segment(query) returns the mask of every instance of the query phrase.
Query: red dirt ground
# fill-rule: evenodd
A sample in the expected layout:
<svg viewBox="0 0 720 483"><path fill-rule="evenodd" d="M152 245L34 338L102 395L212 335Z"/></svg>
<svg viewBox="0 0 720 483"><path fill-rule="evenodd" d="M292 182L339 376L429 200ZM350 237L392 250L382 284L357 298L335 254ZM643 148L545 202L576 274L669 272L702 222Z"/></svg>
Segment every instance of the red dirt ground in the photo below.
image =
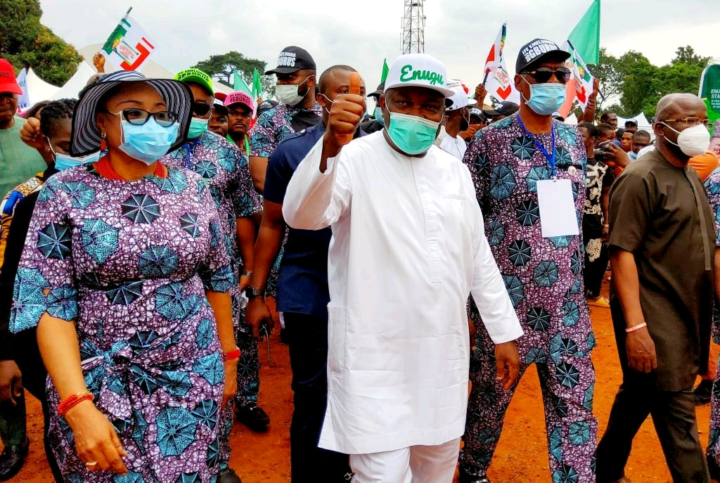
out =
<svg viewBox="0 0 720 483"><path fill-rule="evenodd" d="M270 429L266 434L255 434L236 423L231 436L233 449L231 464L245 483L284 483L290 481L289 457L289 429L293 405L288 350L286 345L281 344L276 331L271 338L271 363L267 362L267 344L261 344L261 359L262 363L260 403L273 420ZM536 371L530 370L522 381L508 412L505 427L489 475L494 483L525 482L551 482L550 478L542 401ZM595 411L599 421L601 434L605 429L613 400L621 379L609 309L593 309L591 315L598 344L593 354L597 375L595 398ZM628 476L635 483L662 483L671 481L659 443L649 418L636 437L632 454L626 470ZM42 419L39 403L28 395L29 433L31 441L30 453L25 468L11 481L19 483L43 483L52 481L42 446ZM702 443L707 444L709 417L709 405L697 409Z"/></svg>

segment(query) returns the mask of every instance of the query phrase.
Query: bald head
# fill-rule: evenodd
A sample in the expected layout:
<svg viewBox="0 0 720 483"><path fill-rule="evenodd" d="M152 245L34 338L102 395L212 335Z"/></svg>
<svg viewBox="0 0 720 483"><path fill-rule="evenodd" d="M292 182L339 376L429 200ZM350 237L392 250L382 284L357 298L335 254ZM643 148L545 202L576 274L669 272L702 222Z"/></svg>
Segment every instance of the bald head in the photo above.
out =
<svg viewBox="0 0 720 483"><path fill-rule="evenodd" d="M676 93L678 94L670 94L662 98L657 105L656 118L660 121L668 119L683 119L689 117L694 117L707 118L707 109L705 103L698 97L692 94Z"/></svg>

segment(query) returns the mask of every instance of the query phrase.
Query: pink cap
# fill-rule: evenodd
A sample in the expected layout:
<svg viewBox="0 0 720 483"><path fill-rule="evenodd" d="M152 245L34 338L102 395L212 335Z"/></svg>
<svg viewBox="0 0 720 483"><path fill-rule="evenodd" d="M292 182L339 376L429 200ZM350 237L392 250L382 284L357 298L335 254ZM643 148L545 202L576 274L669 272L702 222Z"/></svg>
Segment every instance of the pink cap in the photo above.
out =
<svg viewBox="0 0 720 483"><path fill-rule="evenodd" d="M234 104L242 104L250 108L253 113L255 112L255 104L251 96L244 92L236 91L228 94L225 100L224 105L227 107Z"/></svg>

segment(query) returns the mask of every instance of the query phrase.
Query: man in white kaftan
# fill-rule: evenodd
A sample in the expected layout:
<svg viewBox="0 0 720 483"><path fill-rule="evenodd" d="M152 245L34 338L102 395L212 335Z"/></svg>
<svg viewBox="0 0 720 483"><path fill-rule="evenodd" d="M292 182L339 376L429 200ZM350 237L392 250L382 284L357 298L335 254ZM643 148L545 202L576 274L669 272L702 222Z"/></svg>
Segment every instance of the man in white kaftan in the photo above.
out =
<svg viewBox="0 0 720 483"><path fill-rule="evenodd" d="M333 236L329 253L329 324L328 407L319 446L350 455L356 483L452 482L464 427L468 393L470 338L465 307L470 292L497 347L498 375L509 387L515 380L519 359L514 341L523 333L485 236L482 218L469 172L459 160L432 145L451 90L444 87L447 76L444 65L426 54L402 55L391 68L381 102L388 128L348 144L365 111L364 98L351 94L336 98L331 110L328 131L298 167L288 187L283 206L284 219L292 228L314 230L332 226Z"/></svg>

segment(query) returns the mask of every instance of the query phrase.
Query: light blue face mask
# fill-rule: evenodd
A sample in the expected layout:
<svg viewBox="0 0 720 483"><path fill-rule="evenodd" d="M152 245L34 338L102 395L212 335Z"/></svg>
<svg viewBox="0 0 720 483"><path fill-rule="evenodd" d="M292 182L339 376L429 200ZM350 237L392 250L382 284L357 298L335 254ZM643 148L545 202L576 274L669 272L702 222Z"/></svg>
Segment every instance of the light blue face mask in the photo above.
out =
<svg viewBox="0 0 720 483"><path fill-rule="evenodd" d="M437 136L440 123L431 121L423 118L392 112L390 112L390 126L385 128L390 138L393 142L400 150L409 155L418 155L427 152L431 147Z"/></svg>
<svg viewBox="0 0 720 483"><path fill-rule="evenodd" d="M69 155L55 152L48 138L46 136L47 143L54 155L54 168L59 171L61 171L78 166L98 161L100 157L100 151L81 157L73 157Z"/></svg>
<svg viewBox="0 0 720 483"><path fill-rule="evenodd" d="M374 114L375 120L383 126L385 125L382 109L378 106L374 109Z"/></svg>
<svg viewBox="0 0 720 483"><path fill-rule="evenodd" d="M203 134L208 131L209 119L202 119L193 117L190 124L188 135L188 139L192 140L198 138Z"/></svg>
<svg viewBox="0 0 720 483"><path fill-rule="evenodd" d="M131 157L149 165L153 163L165 155L177 139L179 127L179 123L175 122L171 126L163 127L158 124L154 118L150 118L144 125L134 125L124 120L121 121L124 141L120 146L121 150Z"/></svg>
<svg viewBox="0 0 720 483"><path fill-rule="evenodd" d="M535 112L540 115L549 116L558 110L564 104L566 97L566 85L555 83L531 84L521 76L530 87L531 94L529 100L523 96L526 104Z"/></svg>

